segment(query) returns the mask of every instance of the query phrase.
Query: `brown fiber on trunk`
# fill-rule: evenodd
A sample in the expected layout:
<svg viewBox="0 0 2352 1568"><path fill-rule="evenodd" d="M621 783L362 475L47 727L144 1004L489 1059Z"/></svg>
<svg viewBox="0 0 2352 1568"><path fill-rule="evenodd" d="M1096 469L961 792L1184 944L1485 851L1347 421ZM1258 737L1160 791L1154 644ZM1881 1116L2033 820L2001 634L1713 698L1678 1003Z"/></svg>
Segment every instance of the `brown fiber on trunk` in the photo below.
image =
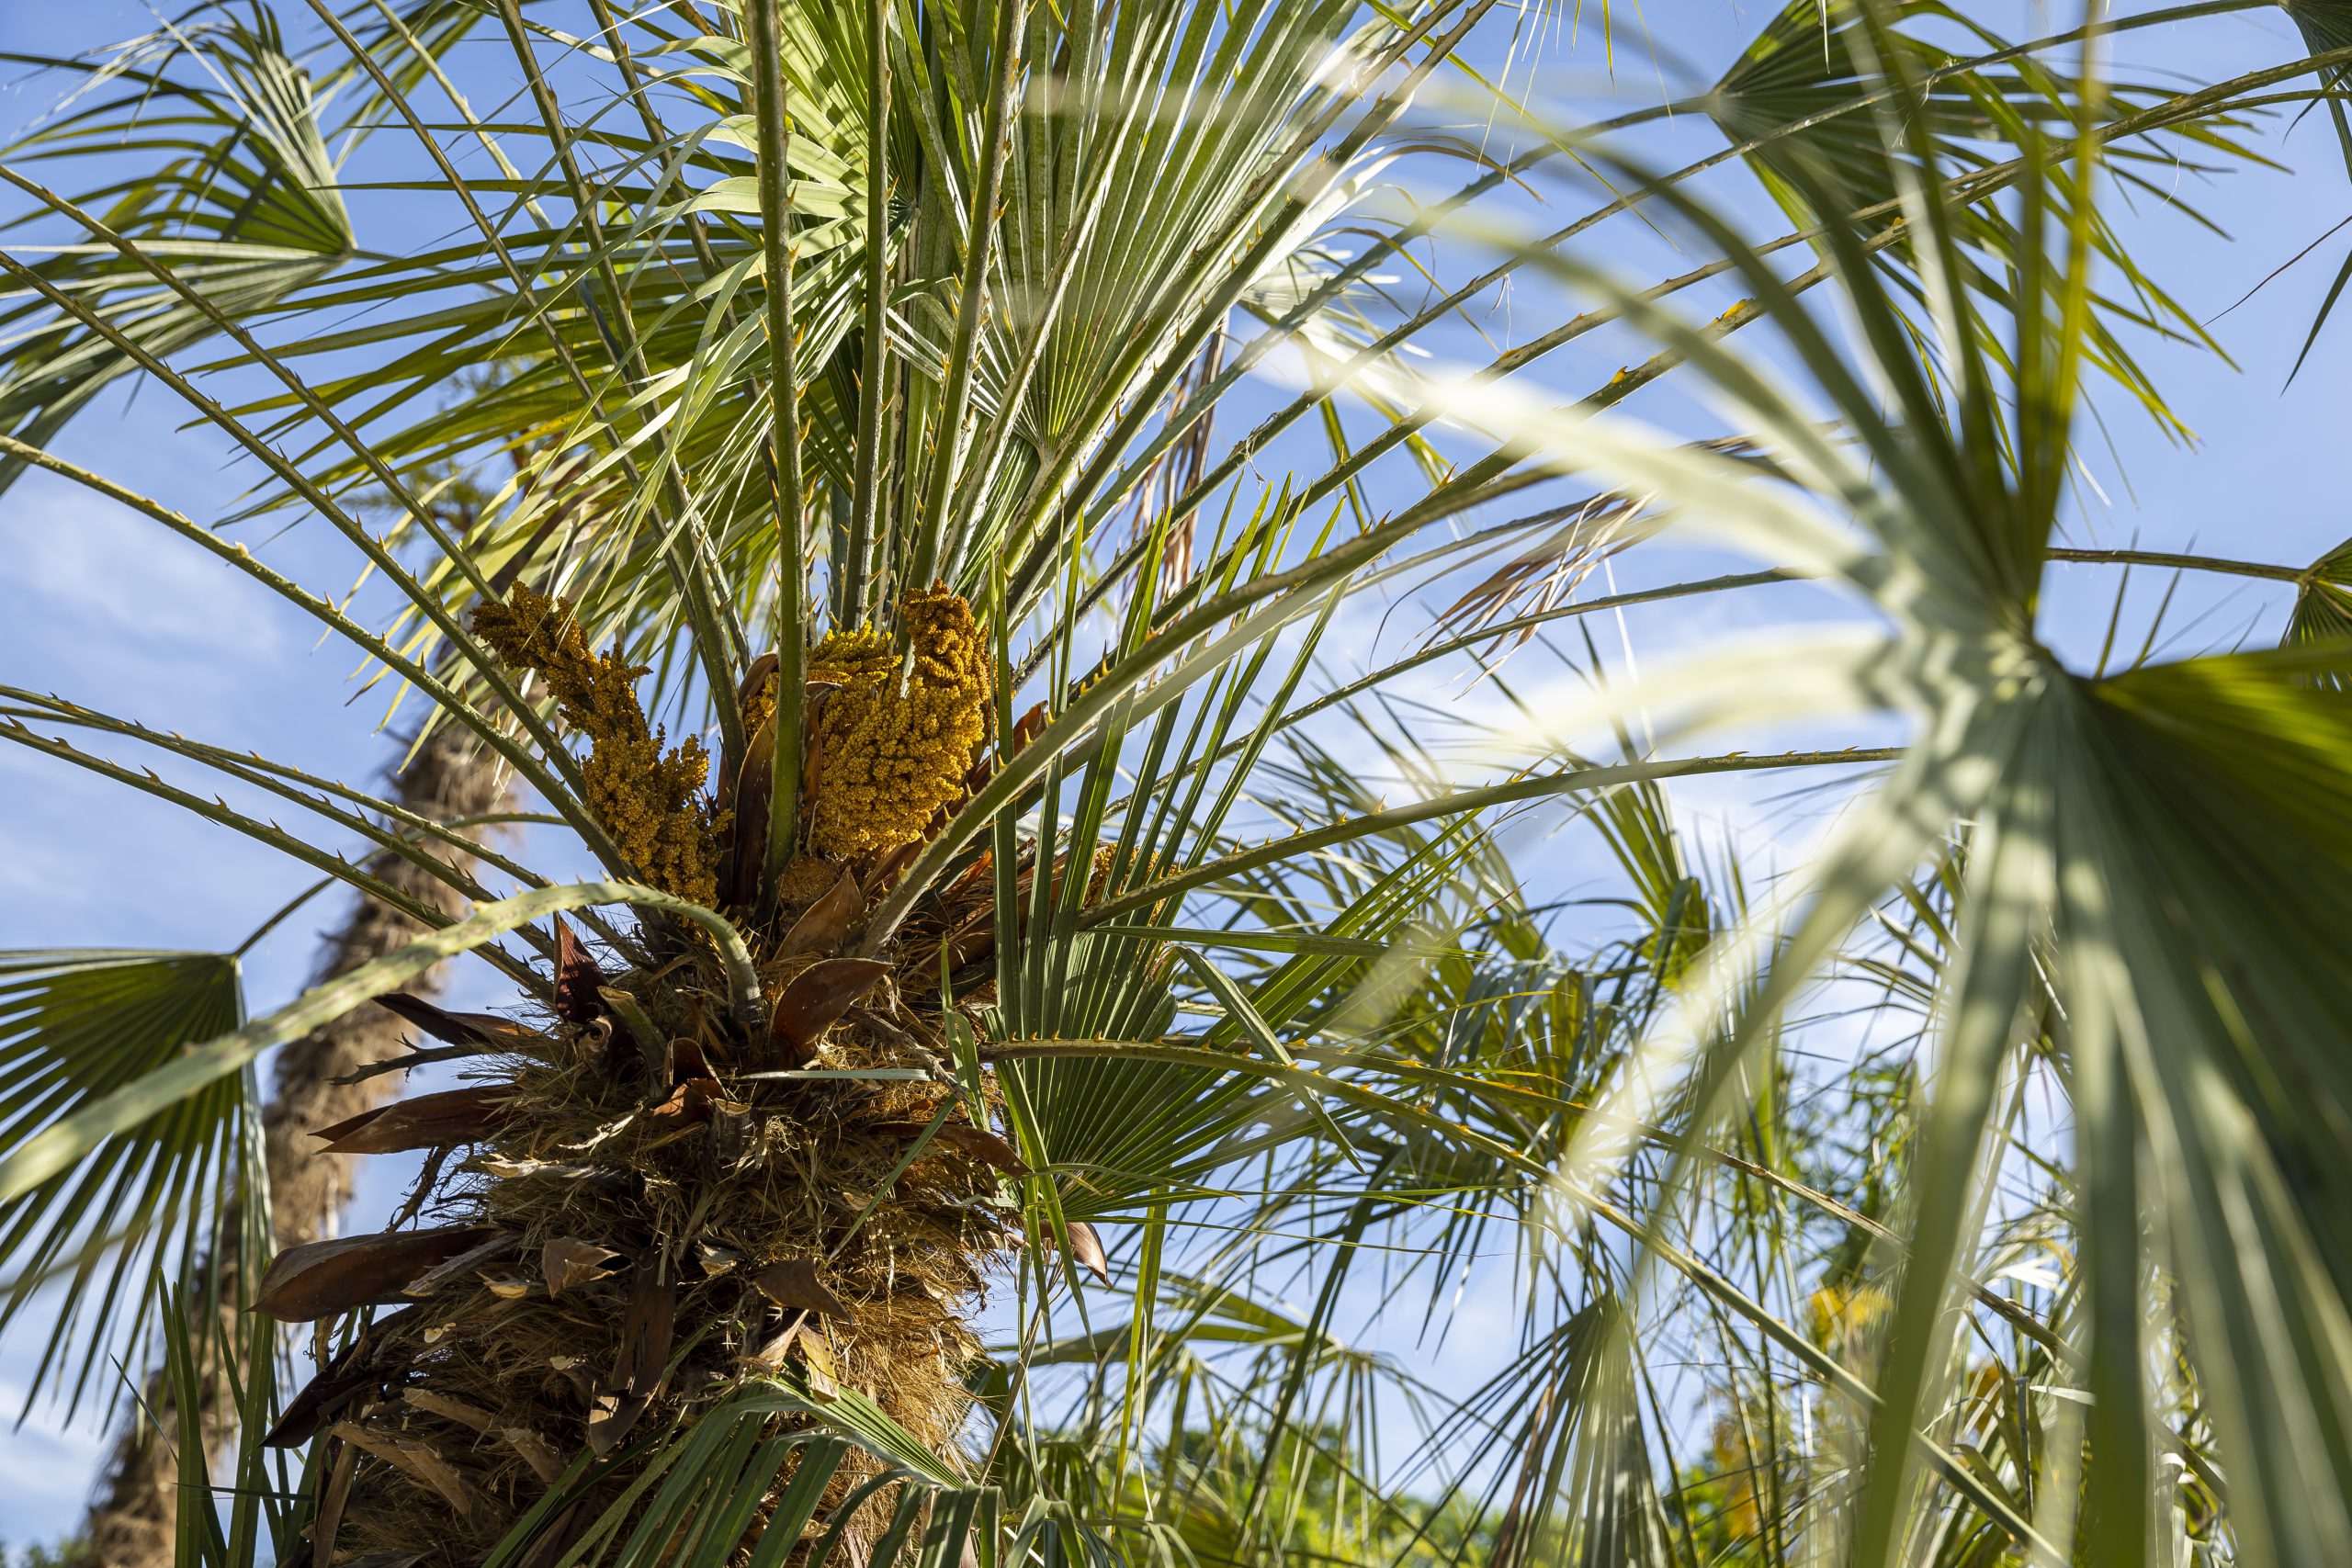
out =
<svg viewBox="0 0 2352 1568"><path fill-rule="evenodd" d="M664 1442L746 1381L782 1378L815 1404L858 1393L950 1464L969 1411L973 1308L1018 1241L1017 1156L995 1132L996 1085L954 1070L940 968L952 934L987 926L995 893L982 864L922 893L896 941L873 958L846 953L875 898L964 784L984 729L987 647L963 601L936 592L902 601L915 675L898 691L883 632L835 633L810 654L846 691L805 734L802 854L766 897L730 903L760 980L757 1016L707 936L677 923L640 921L641 955L594 952L557 922L550 996L468 1072L497 1115L455 1126L419 1200L423 1228L296 1259L280 1272L285 1313L334 1320L373 1303L374 1325L306 1393L288 1441L322 1440L315 1568L419 1552L429 1568L469 1568L546 1494L565 1456L591 1451L582 1496L530 1544L537 1562L627 1493L651 1444ZM605 784L594 808L616 840L647 847L707 842L709 854L632 861L656 887L689 897L764 881L752 757L721 758L732 809L707 796L671 799L672 757L659 757L618 655L594 656L562 601L520 590L477 621L504 660L548 680ZM855 1458L832 1478L811 1529L838 1528L849 1560L861 1562L887 1503L841 1512L873 1463ZM986 1000L988 975L966 967L952 977L959 1009ZM439 1105L421 1105L394 1128L444 1119ZM387 1280L447 1253L389 1294ZM746 1525L745 1545L766 1525L762 1506Z"/></svg>
<svg viewBox="0 0 2352 1568"><path fill-rule="evenodd" d="M739 1030L716 954L682 933L654 931L654 964L616 972L602 985L615 1013L578 1024L551 1012L532 1017L534 1046L475 1060L503 1107L497 1122L462 1139L416 1230L356 1241L353 1254L320 1251L285 1281L286 1315L334 1317L365 1303L414 1303L320 1387L339 1406L325 1438L357 1451L333 1540L311 1543L319 1565L423 1550L432 1568L469 1568L548 1488L548 1457L588 1449L609 1461L589 1494L586 1518L621 1494L641 1461L628 1445L679 1427L742 1380L786 1374L823 1399L840 1388L864 1393L932 1450L951 1456L969 1406L970 1312L1018 1235L1002 1182L1020 1161L988 1125L996 1108L992 1084L973 1099L937 1068L947 1052L942 1018L907 971L870 964L854 1003L838 1005L839 980L820 976L821 1003L788 1030ZM769 1007L788 1011L823 966L860 961L760 953ZM819 1525L871 1466L854 1458L828 1492ZM923 1077L780 1077L808 1064L839 1074L919 1069ZM666 1047L612 1049L616 1031L650 1025ZM862 1514L844 1531L854 1558L875 1522Z"/></svg>
<svg viewBox="0 0 2352 1568"><path fill-rule="evenodd" d="M328 1235L353 1193L353 1156L319 1154L311 1130L347 1121L379 1105L398 1089L398 1075L379 1075L349 1085L334 1081L366 1064L399 1055L406 1024L385 1009L361 1008L286 1046L279 1054L263 1127L277 1236L281 1248L315 1241ZM85 1522L91 1562L98 1568L166 1568L172 1562L177 1493L176 1467L153 1422L134 1410L111 1458ZM508 773L468 735L447 728L429 739L394 777L394 800L407 810L444 823L492 814L506 800ZM420 931L409 918L365 899L322 943L318 979L330 978L401 948ZM369 866L372 874L420 901L457 917L468 902L447 884L401 858L387 854ZM144 1397L164 1429L176 1431L176 1413L160 1379L151 1379ZM206 1427L217 1456L232 1434L209 1411ZM471 859L438 844L426 846L444 860L470 870ZM231 1254L213 1260L225 1280L232 1281L240 1260ZM438 968L416 982L426 994L438 989L444 976ZM233 1319L224 1326L232 1344L245 1327Z"/></svg>

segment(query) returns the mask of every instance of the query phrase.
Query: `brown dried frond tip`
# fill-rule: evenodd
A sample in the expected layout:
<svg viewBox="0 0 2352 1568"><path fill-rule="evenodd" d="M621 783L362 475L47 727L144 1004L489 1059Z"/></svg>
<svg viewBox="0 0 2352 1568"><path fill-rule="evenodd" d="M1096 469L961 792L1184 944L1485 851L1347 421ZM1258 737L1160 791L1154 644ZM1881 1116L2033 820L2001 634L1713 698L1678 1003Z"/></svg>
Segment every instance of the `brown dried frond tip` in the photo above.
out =
<svg viewBox="0 0 2352 1568"><path fill-rule="evenodd" d="M709 762L699 738L688 737L676 748L664 751L665 732L650 727L634 685L645 668L624 663L617 649L601 656L592 651L569 602L517 584L504 603L484 602L473 613L473 629L504 663L537 673L545 681L565 724L590 739L591 753L583 767L587 807L650 886L706 905L716 899L717 839L709 804L703 793Z"/></svg>
<svg viewBox="0 0 2352 1568"><path fill-rule="evenodd" d="M900 609L915 659L905 692L899 691L899 668L888 638L870 628L830 634L810 652L808 679L840 684L820 711L816 736L821 759L810 805L809 843L820 852L834 856L888 851L920 837L934 813L957 794L984 735L989 665L984 641L967 602L944 589L905 597Z"/></svg>

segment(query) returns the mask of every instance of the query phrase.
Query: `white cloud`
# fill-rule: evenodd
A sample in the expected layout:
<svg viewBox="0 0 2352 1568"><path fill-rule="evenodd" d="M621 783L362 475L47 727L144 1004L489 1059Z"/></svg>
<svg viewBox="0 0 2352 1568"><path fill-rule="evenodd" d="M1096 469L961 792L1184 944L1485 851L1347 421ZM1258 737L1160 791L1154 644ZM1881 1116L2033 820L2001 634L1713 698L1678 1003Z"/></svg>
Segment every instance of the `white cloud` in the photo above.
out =
<svg viewBox="0 0 2352 1568"><path fill-rule="evenodd" d="M6 1509L0 1512L0 1542L17 1549L38 1542L51 1543L79 1528L88 1494L105 1450L104 1434L97 1422L86 1416L68 1428L46 1418L39 1408L20 1426L0 1428L0 1478L5 1478ZM28 1385L13 1374L0 1371L0 1406L13 1410L22 1408ZM0 1359L0 1368L22 1359L13 1353Z"/></svg>
<svg viewBox="0 0 2352 1568"><path fill-rule="evenodd" d="M173 536L160 525L43 473L27 474L8 493L5 525L13 587L11 628L1 642L14 669L36 650L72 649L72 665L111 686L115 678L142 676L174 687L192 681L198 667L267 666L283 653L286 628L267 591L227 570L199 547Z"/></svg>

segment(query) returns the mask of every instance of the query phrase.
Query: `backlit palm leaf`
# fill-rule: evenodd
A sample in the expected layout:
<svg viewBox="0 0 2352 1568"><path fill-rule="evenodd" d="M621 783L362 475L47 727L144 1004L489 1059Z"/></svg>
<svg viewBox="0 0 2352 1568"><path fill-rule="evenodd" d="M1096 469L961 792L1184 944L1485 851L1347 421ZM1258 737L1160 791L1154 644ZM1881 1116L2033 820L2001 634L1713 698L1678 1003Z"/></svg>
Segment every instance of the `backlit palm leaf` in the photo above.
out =
<svg viewBox="0 0 2352 1568"><path fill-rule="evenodd" d="M1917 1515L1915 1438L1955 1376L1948 1299L1979 1187L1986 1119L2037 985L2037 950L2055 942L2078 1113L2096 1149L2079 1196L2092 1425L2086 1529L2103 1559L2141 1562L2148 1531L2140 1211L2159 1216L2164 1258L2181 1268L2190 1353L2229 1357L2232 1388L2206 1388L2239 1495L2267 1495L2262 1526L2235 1525L2243 1560L2288 1562L2335 1551L2346 1529L2340 1455L2318 1436L2340 1427L2352 1367L2330 1350L2346 1295L2330 1227L2340 1202L2307 1165L2336 1095L2317 1062L2293 1066L2339 1008L2333 975L2300 933L2333 929L2328 876L2297 877L2264 841L2347 807L2335 683L2343 655L2331 647L2154 666L2098 682L2065 671L2030 639L2041 561L2050 536L2088 316L2080 270L2092 220L2074 212L2069 266L2026 265L2013 286L2039 304L2011 328L2021 408L2013 420L1988 401L2001 380L1969 324L1980 309L1952 267L1932 306L1962 334L1940 343L1962 394L1947 424L1890 298L1857 246L1833 239L1838 282L1901 423L1796 309L1774 316L1876 467L1867 476L1763 376L1659 314L1652 330L1690 354L1772 451L1779 475L1868 529L1875 549L1845 558L1800 511L1750 505L1736 536L1786 561L1812 554L1870 597L1899 630L1822 688L1838 705L1887 704L1915 715L1919 733L1902 768L1777 903L1794 927L1752 993L1724 973L1702 986L1686 1010L1721 1024L1721 1035L1664 1031L1618 1094L1627 1114L1663 1103L1689 1045L1699 1108L1717 1103L1770 1015L1879 889L1962 818L1974 823L1953 965L1939 999L1941 1065L1914 1178L1922 1197L1870 1422L1875 1456L1852 1528L1862 1562L1896 1558ZM1718 457L1629 440L1596 422L1547 423L1555 448L1646 484L1721 528L1736 474ZM1693 720L1720 708L1711 693L1751 689L1740 655L1650 677L1645 695ZM2249 950L2244 937L2290 888L2303 906ZM2060 242L2031 214L2019 254L2036 259ZM1924 242L1951 244L1945 212L1919 204ZM2245 1271L2257 1247L2275 1270L2256 1291ZM1583 1184L1610 1168L1589 1154L1569 1165ZM2240 1355L2258 1343L2280 1350L2254 1363ZM2288 1111L2277 1072L2300 1085ZM1750 263L1752 287L1780 288Z"/></svg>
<svg viewBox="0 0 2352 1568"><path fill-rule="evenodd" d="M1951 178L1994 170L2035 134L2061 133L2086 107L2110 117L2169 98L2165 90L2112 81L2099 82L2094 106L2085 85L2034 52L2018 53L2002 39L1938 0L1876 7L1795 0L1774 18L1700 103L1745 155L1781 208L1798 221L1834 221L1853 211L1890 217L1899 210L1901 166L1881 138L1887 96L1871 91L1891 66L1919 85L1905 105L1908 136ZM2085 350L2159 419L2168 420L2161 394L2118 337L2114 327L2129 322L2217 347L2195 319L2142 271L2111 229L2092 216L2095 254L2130 290L2125 298L2098 297ZM2236 160L2251 155L2225 116L2185 128L2179 150L2167 157L2131 141L2118 141L2106 155L2105 173L2133 187L2171 186L2181 157L2201 152ZM1997 203L1961 208L1952 219L1973 286L1997 306L2025 237ZM1989 62L1923 40L1939 28L1960 32ZM1883 263L1907 274L1910 245L1899 243L1882 254ZM2062 205L2078 199L2063 176L2051 182L2051 199ZM1808 188L1829 196L1827 209L1802 194ZM1871 112L1856 112L1848 106L1874 96ZM1927 306L1926 290L1906 281L1905 288Z"/></svg>

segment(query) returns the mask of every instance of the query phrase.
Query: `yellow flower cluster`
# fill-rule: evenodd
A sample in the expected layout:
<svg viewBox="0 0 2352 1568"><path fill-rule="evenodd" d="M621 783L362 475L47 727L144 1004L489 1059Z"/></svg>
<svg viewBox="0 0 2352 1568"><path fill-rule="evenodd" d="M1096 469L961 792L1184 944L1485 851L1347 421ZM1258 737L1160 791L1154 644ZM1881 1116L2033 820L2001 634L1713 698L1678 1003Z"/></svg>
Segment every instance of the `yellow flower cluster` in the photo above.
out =
<svg viewBox="0 0 2352 1568"><path fill-rule="evenodd" d="M1860 1343L1865 1334L1884 1316L1892 1303L1883 1289L1868 1283L1829 1284L1815 1292L1807 1302L1809 1326L1814 1342L1833 1350L1850 1349Z"/></svg>
<svg viewBox="0 0 2352 1568"><path fill-rule="evenodd" d="M473 629L504 663L542 676L566 725L590 739L592 751L582 769L588 807L648 885L707 906L717 897L717 827L703 792L709 761L699 739L692 737L665 753L663 731L650 728L634 686L645 668L626 664L616 650L602 656L593 653L568 602L518 584L504 603L484 602L473 613Z"/></svg>
<svg viewBox="0 0 2352 1568"><path fill-rule="evenodd" d="M777 681L772 670L750 688L750 694L742 702L742 732L748 737L757 737L775 713L777 696Z"/></svg>
<svg viewBox="0 0 2352 1568"><path fill-rule="evenodd" d="M886 637L869 628L830 634L809 653L808 679L839 685L825 700L817 723L817 768L811 794L808 842L819 852L835 857L891 850L919 838L937 810L958 794L985 733L989 667L987 647L967 601L942 589L906 596L900 607L914 660L903 694L899 686L899 663Z"/></svg>

